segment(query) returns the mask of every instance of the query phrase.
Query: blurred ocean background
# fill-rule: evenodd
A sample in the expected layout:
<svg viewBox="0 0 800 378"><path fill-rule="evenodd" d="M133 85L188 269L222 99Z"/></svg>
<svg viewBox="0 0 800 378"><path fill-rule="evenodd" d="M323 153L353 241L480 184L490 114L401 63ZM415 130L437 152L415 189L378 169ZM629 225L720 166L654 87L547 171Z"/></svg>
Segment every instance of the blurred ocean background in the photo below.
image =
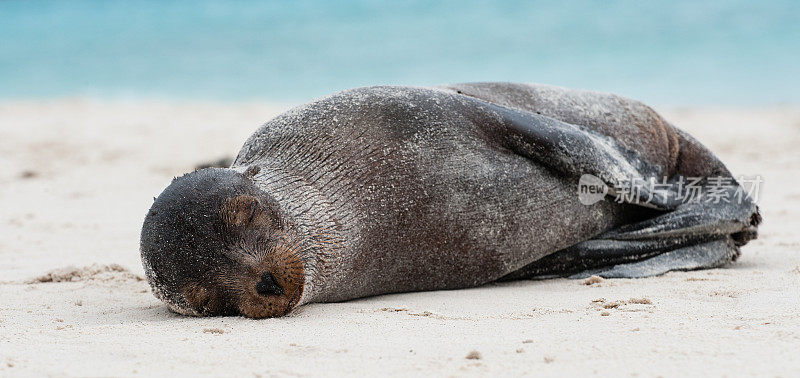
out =
<svg viewBox="0 0 800 378"><path fill-rule="evenodd" d="M198 99L220 101L263 100L295 104L345 88L379 84L430 85L467 81L503 81L536 82L614 92L660 105L720 104L725 105L800 103L800 0L750 1L642 1L638 0L574 1L408 1L321 1L274 2L250 0L230 1L168 1L0 0L0 99L29 99L78 96L96 98Z"/></svg>

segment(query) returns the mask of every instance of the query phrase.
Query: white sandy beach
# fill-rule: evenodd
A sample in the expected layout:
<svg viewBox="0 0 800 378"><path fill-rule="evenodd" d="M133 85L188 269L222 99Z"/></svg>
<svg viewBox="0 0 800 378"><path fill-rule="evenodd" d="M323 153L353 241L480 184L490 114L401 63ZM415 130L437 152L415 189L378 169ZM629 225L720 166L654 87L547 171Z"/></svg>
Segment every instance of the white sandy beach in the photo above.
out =
<svg viewBox="0 0 800 378"><path fill-rule="evenodd" d="M191 318L173 314L151 294L143 275L138 249L140 225L154 197L176 176L193 169L199 163L233 155L256 127L285 108L266 104L115 102L69 99L48 101L0 103L0 342L0 376L37 375L76 376L184 375L194 373L233 376L337 375L358 373L404 375L431 373L438 376L502 374L642 376L793 376L800 372L800 165L800 107L659 109L664 116L713 149L735 174L763 176L760 202L764 220L759 239L744 247L740 260L725 269L673 273L650 279L613 279L590 285L567 279L506 283L465 290L388 295L343 303L307 305L286 318L258 320L239 318Z"/></svg>

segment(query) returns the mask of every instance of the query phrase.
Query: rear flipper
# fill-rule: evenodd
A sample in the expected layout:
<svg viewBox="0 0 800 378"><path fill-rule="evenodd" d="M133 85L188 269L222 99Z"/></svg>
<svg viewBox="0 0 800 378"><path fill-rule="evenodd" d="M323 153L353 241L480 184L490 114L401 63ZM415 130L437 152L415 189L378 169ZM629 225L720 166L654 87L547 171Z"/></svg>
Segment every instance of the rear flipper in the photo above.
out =
<svg viewBox="0 0 800 378"><path fill-rule="evenodd" d="M720 267L735 259L739 253L738 247L730 237L717 240L674 249L640 261L628 263L622 263L603 268L590 269L569 276L569 278L585 278L594 275L606 278L639 278L660 275L670 271L684 271Z"/></svg>
<svg viewBox="0 0 800 378"><path fill-rule="evenodd" d="M757 236L757 227L761 220L758 209L749 197L740 193L738 198L734 196L740 187L734 182L730 188L714 189L715 196L722 192L729 201L713 203L707 195L697 197L698 202L681 203L674 211L640 222L623 226L540 259L504 277L503 280L555 276L568 276L572 278L581 278L593 275L609 278L627 278L655 276L671 271L719 267L738 258L740 247Z"/></svg>

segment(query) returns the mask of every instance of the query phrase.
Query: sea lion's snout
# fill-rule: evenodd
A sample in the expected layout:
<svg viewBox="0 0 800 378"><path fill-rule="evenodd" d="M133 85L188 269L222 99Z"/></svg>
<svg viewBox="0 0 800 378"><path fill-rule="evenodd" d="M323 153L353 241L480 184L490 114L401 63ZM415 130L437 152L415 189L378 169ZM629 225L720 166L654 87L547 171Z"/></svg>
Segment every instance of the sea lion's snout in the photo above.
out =
<svg viewBox="0 0 800 378"><path fill-rule="evenodd" d="M247 176L230 169L208 168L188 174L174 180L154 202L144 221L141 238L141 255L147 276L155 295L176 312L189 315L230 315L239 314L256 318L282 316L296 306L302 294L304 283L303 266L287 230L287 223L281 215L276 202L255 186Z"/></svg>
<svg viewBox="0 0 800 378"><path fill-rule="evenodd" d="M258 294L264 296L282 295L286 292L282 288L276 281L273 275L268 272L262 273L261 279L256 285L255 289Z"/></svg>

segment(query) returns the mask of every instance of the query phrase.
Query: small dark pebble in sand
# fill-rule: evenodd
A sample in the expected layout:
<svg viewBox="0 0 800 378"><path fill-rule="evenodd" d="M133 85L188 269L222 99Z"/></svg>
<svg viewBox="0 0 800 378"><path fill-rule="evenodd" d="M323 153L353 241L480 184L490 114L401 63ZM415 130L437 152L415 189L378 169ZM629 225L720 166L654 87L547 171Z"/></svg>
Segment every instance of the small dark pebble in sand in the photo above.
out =
<svg viewBox="0 0 800 378"><path fill-rule="evenodd" d="M204 328L203 331L204 333L217 334L221 334L225 333L225 331L219 328Z"/></svg>
<svg viewBox="0 0 800 378"><path fill-rule="evenodd" d="M35 178L39 176L39 173L35 171L31 170L25 170L19 173L19 178L24 179L30 179Z"/></svg>
<svg viewBox="0 0 800 378"><path fill-rule="evenodd" d="M475 350L473 350L467 354L466 359L477 360L482 359L482 357L481 353Z"/></svg>

